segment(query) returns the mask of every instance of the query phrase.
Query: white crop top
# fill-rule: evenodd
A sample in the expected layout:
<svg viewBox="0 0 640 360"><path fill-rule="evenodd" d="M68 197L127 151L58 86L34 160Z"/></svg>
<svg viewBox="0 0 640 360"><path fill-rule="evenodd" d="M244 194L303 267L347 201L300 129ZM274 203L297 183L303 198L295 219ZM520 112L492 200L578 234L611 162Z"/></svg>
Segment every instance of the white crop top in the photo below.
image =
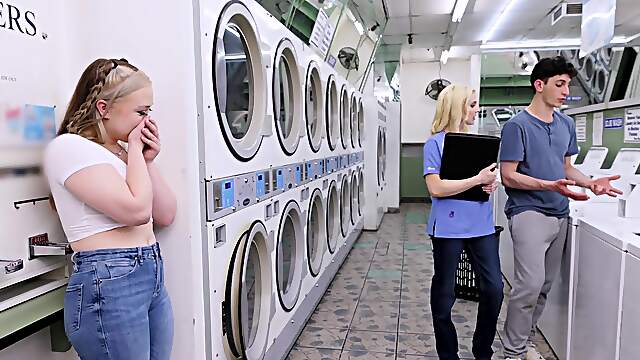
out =
<svg viewBox="0 0 640 360"><path fill-rule="evenodd" d="M48 145L44 154L43 165L63 228L69 242L76 241L98 233L125 226L106 215L98 211L80 200L67 190L64 184L69 177L81 169L98 164L110 164L126 179L126 164L115 155L102 146L81 136L73 134L63 134L53 139Z"/></svg>

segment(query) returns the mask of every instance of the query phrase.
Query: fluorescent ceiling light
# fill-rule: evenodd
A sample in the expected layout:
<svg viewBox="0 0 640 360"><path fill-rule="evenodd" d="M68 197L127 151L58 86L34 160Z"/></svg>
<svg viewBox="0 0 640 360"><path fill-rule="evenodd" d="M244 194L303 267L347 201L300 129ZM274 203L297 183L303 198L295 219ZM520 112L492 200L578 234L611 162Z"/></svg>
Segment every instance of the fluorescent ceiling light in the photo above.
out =
<svg viewBox="0 0 640 360"><path fill-rule="evenodd" d="M461 22L462 18L464 14L469 0L457 0L452 14L452 22Z"/></svg>
<svg viewBox="0 0 640 360"><path fill-rule="evenodd" d="M440 61L443 63L441 64L446 64L448 60L450 53L450 51L449 50L446 50L442 51Z"/></svg>
<svg viewBox="0 0 640 360"><path fill-rule="evenodd" d="M502 42L491 42L480 45L481 50L515 50L538 49L553 49L557 48L566 49L579 48L581 44L581 38L567 38L565 39L541 40L504 41ZM616 36L612 40L610 44L615 45L625 44L635 38L631 37Z"/></svg>
<svg viewBox="0 0 640 360"><path fill-rule="evenodd" d="M498 17L491 28L488 33L486 33L482 40L483 45L484 44L493 37L496 31L502 22L502 20L506 17L505 15L510 12L511 9L516 2L516 0L508 0L509 2L508 3L499 15Z"/></svg>

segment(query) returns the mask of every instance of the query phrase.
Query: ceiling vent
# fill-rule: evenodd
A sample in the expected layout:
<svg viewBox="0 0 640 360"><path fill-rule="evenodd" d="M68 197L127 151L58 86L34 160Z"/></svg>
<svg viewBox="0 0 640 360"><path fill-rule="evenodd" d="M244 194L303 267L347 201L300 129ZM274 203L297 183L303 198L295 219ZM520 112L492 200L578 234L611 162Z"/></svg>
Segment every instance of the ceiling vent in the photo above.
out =
<svg viewBox="0 0 640 360"><path fill-rule="evenodd" d="M561 3L553 10L552 15L552 25L553 25L562 19L566 17L578 17L582 15L582 2L576 2L574 3Z"/></svg>

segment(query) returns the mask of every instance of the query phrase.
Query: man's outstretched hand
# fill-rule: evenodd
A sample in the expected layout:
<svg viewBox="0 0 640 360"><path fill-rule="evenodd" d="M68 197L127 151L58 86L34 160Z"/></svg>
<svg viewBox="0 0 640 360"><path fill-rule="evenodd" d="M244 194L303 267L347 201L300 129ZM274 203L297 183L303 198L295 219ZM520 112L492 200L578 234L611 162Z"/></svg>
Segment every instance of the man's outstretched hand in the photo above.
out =
<svg viewBox="0 0 640 360"><path fill-rule="evenodd" d="M613 187L609 182L620 179L620 175L613 175L615 176L610 176L598 178L591 181L589 185L589 189L596 195L602 195L606 194L612 197L617 197L617 195L621 195L624 193L618 189Z"/></svg>

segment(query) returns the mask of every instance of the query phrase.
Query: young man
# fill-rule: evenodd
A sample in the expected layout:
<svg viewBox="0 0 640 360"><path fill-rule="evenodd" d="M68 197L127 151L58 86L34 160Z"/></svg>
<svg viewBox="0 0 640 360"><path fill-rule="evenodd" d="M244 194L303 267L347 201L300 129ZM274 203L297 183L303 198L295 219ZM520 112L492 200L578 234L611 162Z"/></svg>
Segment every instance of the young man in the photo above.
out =
<svg viewBox="0 0 640 360"><path fill-rule="evenodd" d="M500 155L502 181L508 195L505 209L513 241L515 276L507 310L504 345L506 357L512 359L543 359L531 342L538 321L544 308L547 295L559 270L568 230L569 203L567 197L577 200L588 200L588 195L571 191L567 186L575 185L590 189L594 194L614 196L622 193L611 186L610 181L617 180L619 176L590 179L571 165L570 157L578 152L574 122L571 118L554 110L562 105L569 93L569 83L576 74L575 68L561 57L541 59L533 69L530 79L535 95L529 106L506 123L503 128Z"/></svg>

